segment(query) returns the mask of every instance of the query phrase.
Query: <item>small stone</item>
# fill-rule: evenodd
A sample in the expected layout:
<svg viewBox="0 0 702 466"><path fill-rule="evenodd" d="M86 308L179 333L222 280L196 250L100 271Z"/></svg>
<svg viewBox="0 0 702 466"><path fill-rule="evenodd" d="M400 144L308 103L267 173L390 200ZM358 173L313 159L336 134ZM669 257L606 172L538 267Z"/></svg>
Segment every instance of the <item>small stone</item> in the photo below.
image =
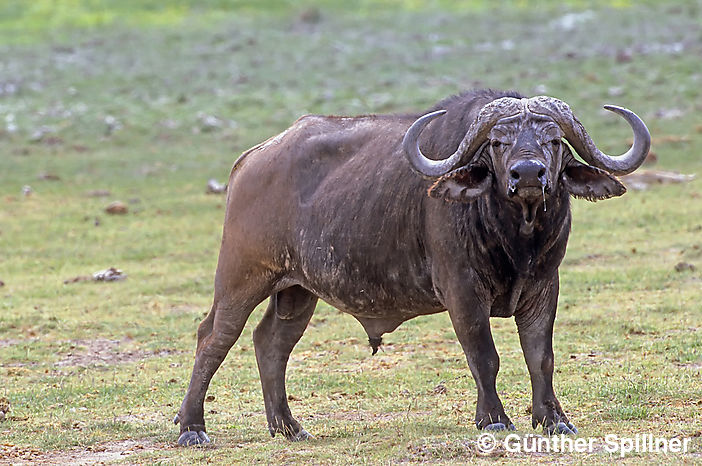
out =
<svg viewBox="0 0 702 466"><path fill-rule="evenodd" d="M128 213L128 206L120 201L114 201L108 205L105 209L107 213L115 215L123 215Z"/></svg>
<svg viewBox="0 0 702 466"><path fill-rule="evenodd" d="M675 265L675 271L678 272L690 271L694 271L697 269L695 265L690 263L683 262L679 262L679 263Z"/></svg>
<svg viewBox="0 0 702 466"><path fill-rule="evenodd" d="M299 16L299 20L304 23L311 24L315 24L319 23L322 19L321 13L319 9L314 7L310 7L302 11Z"/></svg>
<svg viewBox="0 0 702 466"><path fill-rule="evenodd" d="M222 184L213 179L208 180L206 193L211 194L219 194L226 193L227 189L227 184Z"/></svg>
<svg viewBox="0 0 702 466"><path fill-rule="evenodd" d="M105 136L109 136L113 134L117 130L121 129L122 125L118 119L111 115L106 115L104 119L105 129Z"/></svg>
<svg viewBox="0 0 702 466"><path fill-rule="evenodd" d="M621 86L617 86L613 87L608 88L608 95L611 97L618 97L623 95L624 93L624 88Z"/></svg>
<svg viewBox="0 0 702 466"><path fill-rule="evenodd" d="M434 387L433 392L435 394L446 394L448 390L447 389L443 381Z"/></svg>
<svg viewBox="0 0 702 466"><path fill-rule="evenodd" d="M200 125L198 128L199 131L204 132L212 132L221 129L224 125L223 121L214 115L210 115L200 112L196 115Z"/></svg>
<svg viewBox="0 0 702 466"><path fill-rule="evenodd" d="M116 281L125 279L128 276L120 270L113 267L108 268L108 269L96 272L93 275L93 281Z"/></svg>
<svg viewBox="0 0 702 466"><path fill-rule="evenodd" d="M624 49L622 50L618 50L616 54L616 59L617 63L627 63L632 61L632 53L630 50Z"/></svg>
<svg viewBox="0 0 702 466"><path fill-rule="evenodd" d="M649 152L645 159L644 160L643 165L653 165L657 163L658 159L657 155L654 151L649 151Z"/></svg>

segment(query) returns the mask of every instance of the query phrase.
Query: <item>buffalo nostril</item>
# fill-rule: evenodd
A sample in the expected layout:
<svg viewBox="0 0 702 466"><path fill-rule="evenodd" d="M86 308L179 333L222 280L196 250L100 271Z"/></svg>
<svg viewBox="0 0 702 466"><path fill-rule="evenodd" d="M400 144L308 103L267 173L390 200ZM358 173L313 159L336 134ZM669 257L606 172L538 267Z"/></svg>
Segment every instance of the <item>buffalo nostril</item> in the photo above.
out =
<svg viewBox="0 0 702 466"><path fill-rule="evenodd" d="M544 163L538 160L532 159L518 160L518 161L509 167L508 175L509 177L509 183L515 186L526 187L533 187L544 186L546 183L546 175L548 170Z"/></svg>

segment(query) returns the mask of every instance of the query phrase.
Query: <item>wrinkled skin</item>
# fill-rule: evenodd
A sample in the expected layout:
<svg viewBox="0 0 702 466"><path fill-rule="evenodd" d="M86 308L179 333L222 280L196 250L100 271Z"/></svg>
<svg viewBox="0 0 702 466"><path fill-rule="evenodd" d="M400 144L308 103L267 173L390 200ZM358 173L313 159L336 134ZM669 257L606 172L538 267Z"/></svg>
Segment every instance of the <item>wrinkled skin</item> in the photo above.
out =
<svg viewBox="0 0 702 466"><path fill-rule="evenodd" d="M247 151L232 169L212 310L199 327L195 362L189 387L175 421L181 428L180 445L206 444L203 403L210 380L239 335L255 306L270 296L269 305L253 336L270 435L280 433L292 441L311 437L291 415L285 387L285 373L288 357L312 317L318 298L355 317L365 329L375 352L383 334L416 316L448 311L477 387L476 427L491 430L515 429L495 390L499 361L490 330L489 317L514 317L531 380L533 396L532 426L542 425L547 433L576 433L554 393L552 382L554 363L552 335L559 289L558 268L565 253L570 226L569 195L596 200L624 194L624 187L607 172L578 162L562 139L564 132L549 116L533 115L497 121L477 151L443 176L419 176L411 167L402 148L403 137L418 116L304 117L283 133ZM421 151L438 159L457 150L465 132L486 104L501 97L522 98L518 94L479 90L456 96L436 104L447 113L424 128L418 141Z"/></svg>

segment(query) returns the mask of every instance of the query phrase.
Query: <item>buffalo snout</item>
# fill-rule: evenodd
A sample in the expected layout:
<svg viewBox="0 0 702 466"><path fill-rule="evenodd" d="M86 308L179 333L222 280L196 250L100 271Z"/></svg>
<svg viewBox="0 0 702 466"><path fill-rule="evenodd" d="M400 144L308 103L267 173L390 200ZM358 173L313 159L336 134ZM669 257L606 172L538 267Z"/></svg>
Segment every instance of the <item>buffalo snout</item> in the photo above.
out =
<svg viewBox="0 0 702 466"><path fill-rule="evenodd" d="M537 195L541 195L543 189L547 186L548 182L547 169L543 162L533 159L519 160L509 167L509 194L513 195L519 192L520 196L531 194L531 190Z"/></svg>

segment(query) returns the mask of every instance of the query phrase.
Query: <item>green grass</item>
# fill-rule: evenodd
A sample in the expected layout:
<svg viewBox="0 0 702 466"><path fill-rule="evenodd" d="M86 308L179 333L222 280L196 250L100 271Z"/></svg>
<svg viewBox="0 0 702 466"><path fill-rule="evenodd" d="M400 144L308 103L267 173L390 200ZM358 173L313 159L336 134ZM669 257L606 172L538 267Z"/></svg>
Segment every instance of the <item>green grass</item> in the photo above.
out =
<svg viewBox="0 0 702 466"><path fill-rule="evenodd" d="M624 151L630 135L625 123L600 111L606 102L627 106L644 118L652 132L658 168L699 174L691 184L658 186L598 204L574 201L573 231L561 274L561 298L555 334L556 365L555 384L562 404L585 437L650 433L664 437L693 437L693 451L686 456L634 455L627 462L700 462L702 421L702 275L702 130L700 2L467 2L391 0L349 2L342 7L331 1L131 2L79 1L3 2L0 9L0 281L0 394L11 401L10 419L0 424L0 456L62 462L129 447L133 454L108 458L133 463L168 462L364 463L484 461L475 451L475 387L446 314L412 319L386 338L386 350L372 357L360 324L322 303L291 359L287 380L293 413L317 439L300 445L268 437L250 333L262 311L258 309L212 383L206 417L215 448L190 450L173 447L178 428L171 423L189 379L197 325L209 308L224 210L224 197L204 194L208 178L225 181L234 160L245 149L280 131L303 113L352 114L419 110L450 94L472 87L512 88L528 94L546 93L567 101L604 151ZM531 433L529 380L512 320L492 320L501 362L498 390L520 433ZM611 458L603 450L593 455L544 456L506 453L484 460L511 463L570 461L598 464ZM129 276L118 283L62 282L114 265ZM129 204L126 216L107 216L103 207L117 199ZM692 263L698 270L675 271L678 262ZM97 189L110 191L106 198L87 195ZM440 382L448 388L444 395L433 392ZM32 186L32 196L21 195L24 185ZM37 178L48 173L60 178L54 181Z"/></svg>

